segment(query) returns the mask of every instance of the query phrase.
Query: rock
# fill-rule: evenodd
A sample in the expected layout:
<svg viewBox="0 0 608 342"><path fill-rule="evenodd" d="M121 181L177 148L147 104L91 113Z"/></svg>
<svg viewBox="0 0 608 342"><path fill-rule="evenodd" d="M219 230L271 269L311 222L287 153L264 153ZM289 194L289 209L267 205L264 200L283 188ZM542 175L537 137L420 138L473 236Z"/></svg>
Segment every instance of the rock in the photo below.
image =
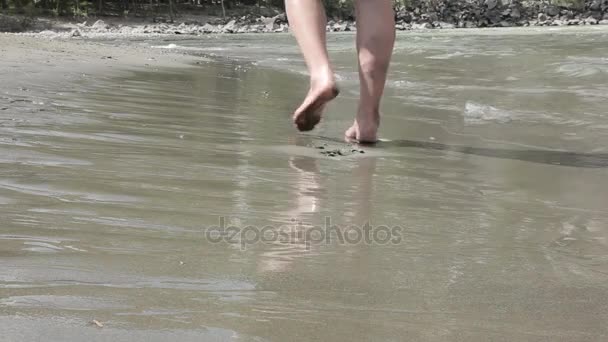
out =
<svg viewBox="0 0 608 342"><path fill-rule="evenodd" d="M216 27L208 23L207 23L201 27L200 30L204 33L211 33L215 31Z"/></svg>
<svg viewBox="0 0 608 342"><path fill-rule="evenodd" d="M560 11L558 7L556 6L546 6L543 11L546 14L550 16L555 16L559 15Z"/></svg>
<svg viewBox="0 0 608 342"><path fill-rule="evenodd" d="M474 22L470 21L466 21L464 24L464 27L467 28L476 28L477 26Z"/></svg>
<svg viewBox="0 0 608 342"><path fill-rule="evenodd" d="M608 11L604 14L603 19L604 20L608 20Z"/></svg>
<svg viewBox="0 0 608 342"><path fill-rule="evenodd" d="M493 9L497 6L498 2L498 0L485 0L485 4L488 10L492 10Z"/></svg>
<svg viewBox="0 0 608 342"><path fill-rule="evenodd" d="M347 26L346 23L337 23L333 25L332 30L334 32L342 32L346 31Z"/></svg>
<svg viewBox="0 0 608 342"><path fill-rule="evenodd" d="M455 25L450 23L443 22L439 22L437 26L441 28L442 29L451 29L455 28Z"/></svg>
<svg viewBox="0 0 608 342"><path fill-rule="evenodd" d="M276 29L272 32L279 33L285 33L289 31L288 25L284 24L281 24L279 28Z"/></svg>
<svg viewBox="0 0 608 342"><path fill-rule="evenodd" d="M276 21L280 23L288 23L287 18L285 13L282 13L276 16Z"/></svg>
<svg viewBox="0 0 608 342"><path fill-rule="evenodd" d="M226 33L233 33L238 29L237 27L236 20L232 20L222 27L221 32Z"/></svg>
<svg viewBox="0 0 608 342"><path fill-rule="evenodd" d="M259 13L264 16L267 17L273 17L277 15L278 14L276 10L273 8L264 6L260 6L259 9Z"/></svg>
<svg viewBox="0 0 608 342"><path fill-rule="evenodd" d="M600 11L602 8L602 2L599 0L595 0L589 5L589 9L592 11Z"/></svg>
<svg viewBox="0 0 608 342"><path fill-rule="evenodd" d="M416 30L421 29L432 29L433 27L434 26L430 23L426 22L425 23L415 24L412 25L412 28Z"/></svg>
<svg viewBox="0 0 608 342"><path fill-rule="evenodd" d="M70 33L70 37L81 37L82 35L79 29L73 29Z"/></svg>
<svg viewBox="0 0 608 342"><path fill-rule="evenodd" d="M97 20L96 22L91 25L92 30L93 29L100 30L105 30L109 28L109 24L108 26L103 20Z"/></svg>
<svg viewBox="0 0 608 342"><path fill-rule="evenodd" d="M515 8L514 8L512 9L511 10L509 16L514 19L519 19L521 17L521 13L519 9Z"/></svg>
<svg viewBox="0 0 608 342"><path fill-rule="evenodd" d="M397 20L406 23L411 23L413 19L411 14L408 12L404 10L401 10L397 15Z"/></svg>
<svg viewBox="0 0 608 342"><path fill-rule="evenodd" d="M598 20L591 16L587 17L589 18L586 18L584 22L587 24L591 25L595 25L598 24Z"/></svg>
<svg viewBox="0 0 608 342"><path fill-rule="evenodd" d="M546 22L548 19L547 15L544 13L539 13L538 16L538 21L541 23Z"/></svg>
<svg viewBox="0 0 608 342"><path fill-rule="evenodd" d="M580 20L578 19L572 19L567 21L567 25L578 25L580 24Z"/></svg>
<svg viewBox="0 0 608 342"><path fill-rule="evenodd" d="M47 36L49 37L54 36L57 34L53 31L49 30L45 30L41 32L40 31L39 35Z"/></svg>
<svg viewBox="0 0 608 342"><path fill-rule="evenodd" d="M562 16L560 18L561 20L566 21L567 21L574 18L574 13L572 11L568 10L564 10L563 12L562 10Z"/></svg>
<svg viewBox="0 0 608 342"><path fill-rule="evenodd" d="M504 20L500 22L499 25L501 27L509 27L513 26L510 22L506 21L504 21Z"/></svg>
<svg viewBox="0 0 608 342"><path fill-rule="evenodd" d="M557 19L553 21L553 25L556 26L563 26L567 25L567 22L566 21L562 21L562 20Z"/></svg>
<svg viewBox="0 0 608 342"><path fill-rule="evenodd" d="M261 22L265 25L266 29L271 31L279 27L277 23L278 16L274 16L276 17L268 18L262 17L261 20Z"/></svg>
<svg viewBox="0 0 608 342"><path fill-rule="evenodd" d="M592 12L590 16L591 17L595 19L597 21L599 21L603 19L603 16L601 12Z"/></svg>
<svg viewBox="0 0 608 342"><path fill-rule="evenodd" d="M608 25L608 19L604 19L600 21L599 20L598 24L603 25Z"/></svg>

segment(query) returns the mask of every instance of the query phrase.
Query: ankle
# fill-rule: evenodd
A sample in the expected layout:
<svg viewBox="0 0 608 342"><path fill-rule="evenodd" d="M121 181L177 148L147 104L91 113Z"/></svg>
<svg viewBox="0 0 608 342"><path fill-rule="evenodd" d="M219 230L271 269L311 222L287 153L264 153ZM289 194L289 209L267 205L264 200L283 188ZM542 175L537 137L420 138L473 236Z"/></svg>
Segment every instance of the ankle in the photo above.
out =
<svg viewBox="0 0 608 342"><path fill-rule="evenodd" d="M356 117L356 121L367 126L373 126L378 127L380 124L380 115L378 109L373 108L368 110L360 109L359 110Z"/></svg>
<svg viewBox="0 0 608 342"><path fill-rule="evenodd" d="M314 72L310 77L311 88L320 87L335 87L335 77L333 71L330 69L323 69Z"/></svg>

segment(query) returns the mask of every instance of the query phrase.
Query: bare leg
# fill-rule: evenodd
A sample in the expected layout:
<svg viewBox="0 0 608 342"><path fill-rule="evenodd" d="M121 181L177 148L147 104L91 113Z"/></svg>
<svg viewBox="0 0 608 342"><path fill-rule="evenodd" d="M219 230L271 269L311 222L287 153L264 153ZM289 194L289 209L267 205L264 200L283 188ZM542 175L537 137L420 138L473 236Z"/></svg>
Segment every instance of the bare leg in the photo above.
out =
<svg viewBox="0 0 608 342"><path fill-rule="evenodd" d="M358 112L353 126L345 132L347 139L352 139L362 142L377 142L377 132L380 122L379 108L386 81L389 66L395 39L395 32L393 2L389 0L357 0L356 5L357 27L357 45L359 65L360 89L360 99Z"/></svg>
<svg viewBox="0 0 608 342"><path fill-rule="evenodd" d="M310 75L310 88L307 96L299 108L294 112L293 119L299 130L304 131L312 130L320 120L325 104L337 96L338 92L335 81L333 71L330 65L326 48L326 15L320 0L285 0L286 8L291 30L294 34L304 56Z"/></svg>

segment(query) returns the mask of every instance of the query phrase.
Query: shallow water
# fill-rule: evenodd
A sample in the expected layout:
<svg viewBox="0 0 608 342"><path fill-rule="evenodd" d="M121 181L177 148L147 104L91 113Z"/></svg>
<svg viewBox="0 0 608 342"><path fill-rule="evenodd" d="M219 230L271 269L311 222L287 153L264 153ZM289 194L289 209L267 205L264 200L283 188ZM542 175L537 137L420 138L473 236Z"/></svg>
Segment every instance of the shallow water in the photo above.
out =
<svg viewBox="0 0 608 342"><path fill-rule="evenodd" d="M84 78L59 90L56 85L38 86L34 95L15 94L10 113L0 112L0 313L3 337L10 341L43 340L197 341L202 340L283 341L295 340L456 341L600 341L608 338L608 182L608 30L592 28L553 31L495 30L410 33L399 36L383 110L382 143L351 155L327 158L320 150L345 147L339 141L356 108L357 88L351 35L331 35L330 48L344 92L330 107L322 125L311 134L297 134L288 118L307 88L302 62L290 35L204 37L196 40L139 42L156 46L172 44L196 54L212 55L217 59L188 69L125 72L122 76ZM102 330L87 324L94 319L104 323ZM371 221L369 238L359 226ZM217 236L222 223L225 235Z"/></svg>

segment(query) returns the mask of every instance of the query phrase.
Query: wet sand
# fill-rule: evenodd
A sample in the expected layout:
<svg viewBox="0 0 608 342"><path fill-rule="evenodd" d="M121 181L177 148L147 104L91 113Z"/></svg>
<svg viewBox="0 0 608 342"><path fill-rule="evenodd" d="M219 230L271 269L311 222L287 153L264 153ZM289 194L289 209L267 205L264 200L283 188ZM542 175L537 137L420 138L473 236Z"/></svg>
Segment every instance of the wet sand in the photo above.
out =
<svg viewBox="0 0 608 342"><path fill-rule="evenodd" d="M81 42L48 42L2 35L0 47L13 56L2 60L2 91L0 120L0 326L5 340L98 341L312 341L602 341L608 337L607 174L606 147L608 142L606 34L580 31L540 40L525 34L484 31L476 34L432 33L400 36L385 105L381 137L387 140L375 147L356 147L365 153L329 156L322 151L344 151L341 135L352 119L357 95L351 36L330 36L330 48L344 93L329 107L326 119L312 134L297 133L288 117L307 89L301 62L290 36L207 38L189 41L139 42L131 54L120 41L109 47ZM267 227L264 241L245 234L233 236L227 227L244 228ZM73 65L46 68L37 64L41 55L62 58ZM370 221L377 237L345 236ZM329 218L331 240L317 238ZM168 64L145 66L150 55ZM94 59L100 49L117 60ZM216 52L214 61L196 56ZM179 45L172 49L150 49L171 44ZM188 50L194 57L178 55Z"/></svg>

